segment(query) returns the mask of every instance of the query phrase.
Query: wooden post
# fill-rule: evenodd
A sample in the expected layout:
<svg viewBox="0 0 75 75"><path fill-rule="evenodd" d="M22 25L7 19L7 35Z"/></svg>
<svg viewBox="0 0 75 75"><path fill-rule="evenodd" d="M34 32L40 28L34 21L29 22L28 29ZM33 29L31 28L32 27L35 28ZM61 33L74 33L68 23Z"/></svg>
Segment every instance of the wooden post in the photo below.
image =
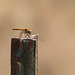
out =
<svg viewBox="0 0 75 75"><path fill-rule="evenodd" d="M37 75L37 63L38 57L37 59L38 55L37 57L38 54L37 49L37 38L33 39L29 38L30 39L25 38L21 39L17 38L12 38L11 41L11 75Z"/></svg>

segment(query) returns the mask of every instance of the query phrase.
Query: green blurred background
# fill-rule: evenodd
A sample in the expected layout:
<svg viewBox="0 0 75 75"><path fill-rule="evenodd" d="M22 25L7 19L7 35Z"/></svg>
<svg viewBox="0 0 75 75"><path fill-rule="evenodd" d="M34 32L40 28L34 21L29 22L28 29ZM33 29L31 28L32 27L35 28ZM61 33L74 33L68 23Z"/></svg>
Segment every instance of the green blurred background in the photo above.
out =
<svg viewBox="0 0 75 75"><path fill-rule="evenodd" d="M0 0L0 75L11 75L10 72L11 67L10 66L10 60L11 42L11 38L19 35L19 31L12 31L12 28L24 28L26 27L32 30L34 34L35 33L38 33L39 35L39 48L38 53L39 59L38 58L39 67L38 65L39 70L38 75L75 75L75 0Z"/></svg>

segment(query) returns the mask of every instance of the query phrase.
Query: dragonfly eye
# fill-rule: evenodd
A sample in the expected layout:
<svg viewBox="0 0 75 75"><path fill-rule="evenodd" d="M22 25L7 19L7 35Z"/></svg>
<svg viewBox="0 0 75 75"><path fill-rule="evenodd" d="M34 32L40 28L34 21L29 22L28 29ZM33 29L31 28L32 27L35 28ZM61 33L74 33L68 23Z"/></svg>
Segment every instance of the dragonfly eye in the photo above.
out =
<svg viewBox="0 0 75 75"><path fill-rule="evenodd" d="M29 29L27 28L25 28L24 32L25 30L25 33L28 33Z"/></svg>
<svg viewBox="0 0 75 75"><path fill-rule="evenodd" d="M28 31L28 34L31 34L31 31Z"/></svg>

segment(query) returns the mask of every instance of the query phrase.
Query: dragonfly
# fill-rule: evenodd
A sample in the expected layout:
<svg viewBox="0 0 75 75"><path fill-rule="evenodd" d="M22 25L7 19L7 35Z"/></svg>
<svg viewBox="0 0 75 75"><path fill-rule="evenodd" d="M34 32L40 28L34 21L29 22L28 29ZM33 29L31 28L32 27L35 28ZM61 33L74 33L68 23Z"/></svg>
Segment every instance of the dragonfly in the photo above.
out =
<svg viewBox="0 0 75 75"><path fill-rule="evenodd" d="M11 30L20 30L21 32L20 37L21 39L23 32L25 35L25 37L29 37L30 38L31 33L32 35L32 31L27 28L20 29L18 28L14 28Z"/></svg>

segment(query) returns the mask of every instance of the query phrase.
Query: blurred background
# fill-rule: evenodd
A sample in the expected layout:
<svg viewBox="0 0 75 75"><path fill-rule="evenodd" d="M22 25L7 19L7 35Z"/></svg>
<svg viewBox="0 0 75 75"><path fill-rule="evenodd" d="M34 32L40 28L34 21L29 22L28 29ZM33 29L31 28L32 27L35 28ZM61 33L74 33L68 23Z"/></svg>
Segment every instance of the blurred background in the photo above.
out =
<svg viewBox="0 0 75 75"><path fill-rule="evenodd" d="M19 31L12 31L12 28L26 28L26 27L30 29L34 32L39 34L39 48L38 52L39 57L38 61L39 65L39 70L38 75L75 75L75 0L0 0L0 75L11 75L10 72L10 60L11 42L11 38L19 35Z"/></svg>

